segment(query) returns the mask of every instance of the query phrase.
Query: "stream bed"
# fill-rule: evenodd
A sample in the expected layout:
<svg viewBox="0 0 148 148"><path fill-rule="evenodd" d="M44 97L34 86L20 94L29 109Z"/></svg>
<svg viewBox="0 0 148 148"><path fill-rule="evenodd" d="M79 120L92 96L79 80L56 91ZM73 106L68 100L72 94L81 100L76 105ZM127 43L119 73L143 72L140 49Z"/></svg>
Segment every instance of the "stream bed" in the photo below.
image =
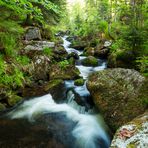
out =
<svg viewBox="0 0 148 148"><path fill-rule="evenodd" d="M105 69L106 67L106 61L98 58L98 66L94 67L88 67L81 65L81 60L87 57L80 55L84 52L73 49L69 47L71 43L66 40L67 36L62 37L64 42L63 45L68 53L75 52L79 55L80 59L76 62L76 66L80 71L81 75L85 80L84 86L75 86L73 80L69 80L65 81L64 87L66 88L67 92L66 98L63 102L57 103L54 101L53 97L49 94L39 97L29 99L24 101L0 117L0 147L3 148L108 148L110 144L110 139L109 135L107 131L108 130L107 126L103 120L97 109L96 110L91 99L89 91L87 90L86 83L88 76L93 72ZM81 103L79 105L76 100L76 98L76 93Z"/></svg>

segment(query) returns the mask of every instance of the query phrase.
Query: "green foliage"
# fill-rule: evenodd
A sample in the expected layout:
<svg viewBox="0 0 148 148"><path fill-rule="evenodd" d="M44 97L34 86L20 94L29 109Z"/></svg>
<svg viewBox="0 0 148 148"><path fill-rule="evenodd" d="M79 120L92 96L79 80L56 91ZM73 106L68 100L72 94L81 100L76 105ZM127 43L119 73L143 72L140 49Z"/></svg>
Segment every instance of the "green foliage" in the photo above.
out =
<svg viewBox="0 0 148 148"><path fill-rule="evenodd" d="M30 59L26 56L17 56L16 59L17 62L23 65L28 65L30 63Z"/></svg>
<svg viewBox="0 0 148 148"><path fill-rule="evenodd" d="M69 66L69 62L66 60L62 61L57 64L59 65L61 69L65 69Z"/></svg>
<svg viewBox="0 0 148 148"><path fill-rule="evenodd" d="M45 47L43 50L43 53L46 55L51 56L53 52L52 53L52 48Z"/></svg>
<svg viewBox="0 0 148 148"><path fill-rule="evenodd" d="M14 36L7 33L0 33L1 37L0 36L0 41L2 45L4 48L4 53L8 56L13 56L17 53L15 53L16 44L16 40Z"/></svg>
<svg viewBox="0 0 148 148"><path fill-rule="evenodd" d="M145 56L137 58L136 63L137 61L138 67L140 70L140 72L144 73L145 76L148 76L148 56Z"/></svg>
<svg viewBox="0 0 148 148"><path fill-rule="evenodd" d="M11 66L9 65L4 61L3 56L0 56L0 70L1 68L0 73L0 84L4 84L2 85L12 88L10 87L14 88L18 87L23 86L23 82L25 81L24 78L24 76L22 72L15 66L14 65L13 69L9 67Z"/></svg>
<svg viewBox="0 0 148 148"><path fill-rule="evenodd" d="M81 78L79 79L78 79L74 81L74 85L79 86L85 85L84 84L85 81Z"/></svg>

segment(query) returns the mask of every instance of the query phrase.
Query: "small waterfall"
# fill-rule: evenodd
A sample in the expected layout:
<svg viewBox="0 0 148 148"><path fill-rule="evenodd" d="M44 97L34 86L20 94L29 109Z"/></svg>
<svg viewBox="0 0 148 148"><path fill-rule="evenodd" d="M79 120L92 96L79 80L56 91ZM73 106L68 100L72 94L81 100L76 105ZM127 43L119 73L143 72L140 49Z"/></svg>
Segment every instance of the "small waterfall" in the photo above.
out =
<svg viewBox="0 0 148 148"><path fill-rule="evenodd" d="M50 94L40 97L35 98L31 100L26 101L17 108L9 113L8 112L8 116L12 119L26 118L31 122L35 122L36 118L40 115L46 114L49 113L57 113L64 112L69 120L71 120L77 123L73 130L71 134L76 138L76 143L71 144L76 146L73 147L80 148L98 148L99 146L99 144L98 144L100 140L103 140L106 145L106 147L109 147L110 142L108 137L106 133L105 132L104 128L102 125L105 123L101 124L103 121L99 115L93 115L83 114L79 113L76 109L72 108L71 105L70 105L73 99L73 96L70 91L69 93L69 103L67 104L56 104L52 98L52 96Z"/></svg>
<svg viewBox="0 0 148 148"><path fill-rule="evenodd" d="M78 105L74 99L75 99L75 97L74 93L70 90L67 94L67 104L78 111L78 112L82 114L86 114L85 107L83 106Z"/></svg>

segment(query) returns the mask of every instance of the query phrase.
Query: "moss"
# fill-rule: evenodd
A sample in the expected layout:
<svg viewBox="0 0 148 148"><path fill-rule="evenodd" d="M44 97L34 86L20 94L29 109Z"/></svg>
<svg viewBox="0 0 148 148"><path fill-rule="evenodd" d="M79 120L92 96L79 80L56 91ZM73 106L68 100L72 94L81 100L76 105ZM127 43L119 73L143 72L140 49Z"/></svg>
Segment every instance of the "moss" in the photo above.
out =
<svg viewBox="0 0 148 148"><path fill-rule="evenodd" d="M0 103L0 111L2 111L6 108L4 104Z"/></svg>
<svg viewBox="0 0 148 148"><path fill-rule="evenodd" d="M51 80L55 79L59 79L66 80L80 78L79 74L81 73L79 72L78 68L74 67L73 65L69 65L67 66L63 69L57 64L55 65L53 65L50 70L49 75L50 79L53 79Z"/></svg>
<svg viewBox="0 0 148 148"><path fill-rule="evenodd" d="M10 106L14 106L15 105L22 100L22 97L16 95L12 95L9 99L8 97L8 103Z"/></svg>
<svg viewBox="0 0 148 148"><path fill-rule="evenodd" d="M78 79L74 81L74 85L79 86L85 85L84 84L84 80L81 78L82 79Z"/></svg>
<svg viewBox="0 0 148 148"><path fill-rule="evenodd" d="M63 80L59 79L54 80L49 81L49 83L45 86L44 90L47 91L63 83Z"/></svg>
<svg viewBox="0 0 148 148"><path fill-rule="evenodd" d="M135 148L136 146L137 145L131 143L127 145L127 148Z"/></svg>
<svg viewBox="0 0 148 148"><path fill-rule="evenodd" d="M95 57L91 56L87 57L89 58L85 58L82 62L82 65L87 66L97 66L98 65L98 61Z"/></svg>

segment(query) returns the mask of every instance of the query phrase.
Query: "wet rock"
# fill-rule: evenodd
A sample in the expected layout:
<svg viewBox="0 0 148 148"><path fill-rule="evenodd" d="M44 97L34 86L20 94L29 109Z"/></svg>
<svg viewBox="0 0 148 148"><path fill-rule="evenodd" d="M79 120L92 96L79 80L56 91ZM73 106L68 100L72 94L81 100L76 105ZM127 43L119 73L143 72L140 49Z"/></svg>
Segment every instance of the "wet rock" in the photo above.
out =
<svg viewBox="0 0 148 148"><path fill-rule="evenodd" d="M79 55L75 52L70 52L72 53L68 54L67 59L70 59L71 57L77 60L79 59Z"/></svg>
<svg viewBox="0 0 148 148"><path fill-rule="evenodd" d="M72 131L76 124L76 123L69 119L68 119L64 113L45 113L47 114L38 115L33 123L30 122L24 119L12 119L14 120L8 119L0 119L0 128L1 126L0 135L0 147L3 148L32 148L36 147L61 148L67 148L69 147L74 148L73 143L72 145L73 141L75 144L75 138L71 135Z"/></svg>
<svg viewBox="0 0 148 148"><path fill-rule="evenodd" d="M148 97L147 91L148 87L147 79L144 77L138 72L134 70L128 69L117 68L115 69L109 69L105 70L92 74L89 78L87 85L90 92L96 105L100 110L103 114L105 119L110 127L114 130L115 130L122 125L130 121L137 116L145 111L146 107L146 104L144 104L144 100Z"/></svg>
<svg viewBox="0 0 148 148"><path fill-rule="evenodd" d="M147 148L148 146L147 136L148 130L148 112L147 112L142 115L136 118L130 122L123 125L119 128L114 136L114 137L111 144L111 148L134 148L138 147L143 148Z"/></svg>
<svg viewBox="0 0 148 148"><path fill-rule="evenodd" d="M88 56L88 57L82 60L82 65L87 66L97 66L98 65L98 61L95 57L91 56Z"/></svg>
<svg viewBox="0 0 148 148"><path fill-rule="evenodd" d="M78 79L74 81L74 85L79 86L83 86L85 81L83 80L85 79L80 78L82 79Z"/></svg>
<svg viewBox="0 0 148 148"><path fill-rule="evenodd" d="M36 27L28 27L25 35L25 40L29 40L27 41L34 40L41 40L41 36L40 29Z"/></svg>

